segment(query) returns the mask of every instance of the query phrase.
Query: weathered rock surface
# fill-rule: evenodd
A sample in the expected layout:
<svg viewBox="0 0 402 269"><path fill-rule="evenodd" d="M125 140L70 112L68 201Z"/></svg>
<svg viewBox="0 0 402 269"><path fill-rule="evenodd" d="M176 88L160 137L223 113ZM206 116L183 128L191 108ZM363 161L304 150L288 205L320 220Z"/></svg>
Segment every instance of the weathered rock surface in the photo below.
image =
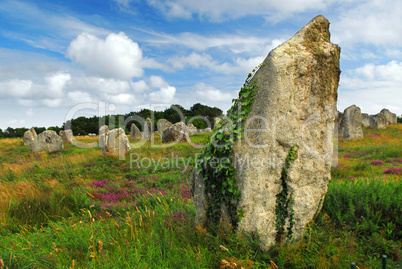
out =
<svg viewBox="0 0 402 269"><path fill-rule="evenodd" d="M213 128L216 128L221 121L223 119L219 117L215 117L217 118L214 118L214 121Z"/></svg>
<svg viewBox="0 0 402 269"><path fill-rule="evenodd" d="M61 137L54 131L50 130L46 130L38 135L36 139L30 144L30 148L31 152L35 153L42 152L53 152L58 151L64 148L63 145L63 141Z"/></svg>
<svg viewBox="0 0 402 269"><path fill-rule="evenodd" d="M61 130L59 133L60 137L63 139L63 143L72 144L73 142L73 133L71 129L67 129L69 130Z"/></svg>
<svg viewBox="0 0 402 269"><path fill-rule="evenodd" d="M385 115L381 113L374 115L370 115L370 128L381 129L385 129L387 124L387 120Z"/></svg>
<svg viewBox="0 0 402 269"><path fill-rule="evenodd" d="M341 137L345 139L353 140L363 138L362 123L362 117L360 108L354 105L352 105L345 109L343 114L343 118L341 124Z"/></svg>
<svg viewBox="0 0 402 269"><path fill-rule="evenodd" d="M142 133L134 123L131 124L131 128L130 135L131 139L141 139L143 138L143 134Z"/></svg>
<svg viewBox="0 0 402 269"><path fill-rule="evenodd" d="M104 125L100 127L99 132L99 145L102 150L102 152L106 153L106 145L107 137L109 129L107 125Z"/></svg>
<svg viewBox="0 0 402 269"><path fill-rule="evenodd" d="M170 127L171 125L172 127L172 123L165 119L160 119L159 121L158 119L157 125L157 129L160 135L160 139L163 140L163 131Z"/></svg>
<svg viewBox="0 0 402 269"><path fill-rule="evenodd" d="M211 133L212 132L211 128L207 127L209 128L206 128L204 132L207 133Z"/></svg>
<svg viewBox="0 0 402 269"><path fill-rule="evenodd" d="M362 123L360 124L364 127L366 127L370 126L370 116L368 114L364 113L361 114L362 118Z"/></svg>
<svg viewBox="0 0 402 269"><path fill-rule="evenodd" d="M190 135L197 134L197 132L198 132L196 127L191 123L187 126L187 127L189 134Z"/></svg>
<svg viewBox="0 0 402 269"><path fill-rule="evenodd" d="M329 22L322 16L317 16L288 41L271 51L261 67L254 76L258 88L246 123L249 131L241 141L236 141L233 156L236 173L236 183L241 191L241 195L237 209L243 211L244 215L238 224L238 231L258 232L260 248L266 252L279 237L285 240L288 236L296 240L301 239L307 225L321 208L331 176L331 165L333 149L333 133L335 128L337 91L340 73L339 66L340 50L338 46L330 43ZM286 189L291 205L287 208L279 208L284 214L284 227L287 234L279 235L276 226L278 217L276 213L277 195L283 194ZM206 213L205 205L208 194L198 196L202 201L197 202L197 217L201 225ZM194 188L194 193L202 192L203 180L193 176ZM290 168L285 173L283 168L292 148L296 150L294 160L290 160Z"/></svg>
<svg viewBox="0 0 402 269"><path fill-rule="evenodd" d="M37 136L35 129L32 127L31 129L26 131L23 136L23 144L26 146L30 146L30 144L34 142L36 140Z"/></svg>
<svg viewBox="0 0 402 269"><path fill-rule="evenodd" d="M144 124L143 131L143 138L146 140L150 141L152 137L153 131L153 125L152 121L148 118L147 118Z"/></svg>
<svg viewBox="0 0 402 269"><path fill-rule="evenodd" d="M341 129L341 125L343 117L343 113L338 111L337 113L337 117L335 121L335 128L334 133L338 136Z"/></svg>
<svg viewBox="0 0 402 269"><path fill-rule="evenodd" d="M131 148L129 142L129 140L124 131L122 128L118 128L108 131L106 141L105 147L103 151L104 155L117 156L123 156L127 154Z"/></svg>
<svg viewBox="0 0 402 269"><path fill-rule="evenodd" d="M187 127L184 122L178 122L169 127L168 129L164 130L162 138L162 143L179 142L186 142L190 141L189 137L189 133Z"/></svg>
<svg viewBox="0 0 402 269"><path fill-rule="evenodd" d="M383 114L385 116L386 122L387 125L394 124L398 123L397 122L397 118L396 114L391 112L387 109L385 109L385 108L381 110L379 114Z"/></svg>

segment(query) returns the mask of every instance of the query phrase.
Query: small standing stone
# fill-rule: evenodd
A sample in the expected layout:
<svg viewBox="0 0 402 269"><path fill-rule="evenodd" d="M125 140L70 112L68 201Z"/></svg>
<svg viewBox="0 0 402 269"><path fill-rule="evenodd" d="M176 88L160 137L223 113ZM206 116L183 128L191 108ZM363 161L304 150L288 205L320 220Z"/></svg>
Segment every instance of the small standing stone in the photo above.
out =
<svg viewBox="0 0 402 269"><path fill-rule="evenodd" d="M171 125L172 127L172 123L165 119L160 119L159 121L158 119L157 125L157 129L160 136L160 139L163 140L163 131L170 127Z"/></svg>
<svg viewBox="0 0 402 269"><path fill-rule="evenodd" d="M143 135L144 139L150 141L151 141L152 136L153 132L153 124L151 120L149 119L151 118L147 118L144 124Z"/></svg>
<svg viewBox="0 0 402 269"><path fill-rule="evenodd" d="M386 122L387 125L394 124L398 123L397 122L397 118L396 114L391 112L387 109L386 110L385 108L380 111L380 114L383 114L385 116Z"/></svg>
<svg viewBox="0 0 402 269"><path fill-rule="evenodd" d="M191 123L187 126L189 133L189 135L192 135L197 133L197 128Z"/></svg>
<svg viewBox="0 0 402 269"><path fill-rule="evenodd" d="M385 115L382 113L378 113L380 114L372 115L370 117L370 128L379 129L385 129L387 124L387 120Z"/></svg>
<svg viewBox="0 0 402 269"><path fill-rule="evenodd" d="M104 125L100 127L99 132L99 145L103 152L105 153L106 151L106 145L107 137L109 129L107 125Z"/></svg>
<svg viewBox="0 0 402 269"><path fill-rule="evenodd" d="M131 148L129 144L129 140L124 131L122 128L117 128L112 130L111 130L107 133L107 137L105 149L103 152L105 155L118 156L123 156L127 154Z"/></svg>
<svg viewBox="0 0 402 269"><path fill-rule="evenodd" d="M59 134L61 138L62 138L64 143L71 144L73 143L73 133L71 129L67 129L69 130L61 130Z"/></svg>
<svg viewBox="0 0 402 269"><path fill-rule="evenodd" d="M142 139L142 134L138 128L133 122L131 125L131 130L130 135L131 139Z"/></svg>
<svg viewBox="0 0 402 269"><path fill-rule="evenodd" d="M38 135L34 142L30 143L30 148L31 152L36 153L44 151L45 152L54 152L64 148L63 145L63 141L61 137L54 131L50 130L46 130Z"/></svg>
<svg viewBox="0 0 402 269"><path fill-rule="evenodd" d="M370 126L370 116L368 114L364 113L360 114L362 115L362 125L363 127L367 127Z"/></svg>
<svg viewBox="0 0 402 269"><path fill-rule="evenodd" d="M34 142L36 140L37 136L35 129L33 127L29 130L27 130L24 134L23 138L23 142L25 146L30 146L30 144Z"/></svg>
<svg viewBox="0 0 402 269"><path fill-rule="evenodd" d="M162 143L177 142L186 142L190 141L189 137L189 133L187 127L184 122L179 122L174 124L167 129L163 132L163 138Z"/></svg>
<svg viewBox="0 0 402 269"><path fill-rule="evenodd" d="M361 112L360 108L354 105L352 105L345 109L343 114L343 118L341 124L341 132L342 138L352 140L363 138L362 123L362 119Z"/></svg>

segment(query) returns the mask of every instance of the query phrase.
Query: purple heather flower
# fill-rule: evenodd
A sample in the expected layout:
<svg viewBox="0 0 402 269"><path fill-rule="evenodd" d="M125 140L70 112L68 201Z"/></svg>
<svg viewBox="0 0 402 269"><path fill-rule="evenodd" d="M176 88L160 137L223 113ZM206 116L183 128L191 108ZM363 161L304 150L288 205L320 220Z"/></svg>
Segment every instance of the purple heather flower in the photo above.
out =
<svg viewBox="0 0 402 269"><path fill-rule="evenodd" d="M402 175L402 168L392 168L388 169L384 171L383 170L383 174L391 174Z"/></svg>
<svg viewBox="0 0 402 269"><path fill-rule="evenodd" d="M370 162L372 163L371 164L375 166L380 166L384 164L384 162L379 160L374 160Z"/></svg>

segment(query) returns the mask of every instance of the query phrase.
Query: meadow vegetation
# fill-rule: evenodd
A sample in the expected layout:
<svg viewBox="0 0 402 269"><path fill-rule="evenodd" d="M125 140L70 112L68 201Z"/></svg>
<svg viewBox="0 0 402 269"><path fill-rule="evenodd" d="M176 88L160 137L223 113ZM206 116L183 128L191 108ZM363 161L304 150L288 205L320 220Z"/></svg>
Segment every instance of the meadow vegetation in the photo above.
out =
<svg viewBox="0 0 402 269"><path fill-rule="evenodd" d="M262 253L258 247L258 236L246 234L241 235L219 228L214 231L208 231L195 223L195 209L189 188L189 178L201 149L182 142L170 147L161 146L159 138L155 137L155 146L147 144L129 151L135 155L124 160L103 157L100 148L79 148L68 144L61 152L34 154L24 147L21 138L0 139L0 268L240 268L349 268L352 261L360 268L380 268L381 255L388 255L388 268L397 268L402 258L401 248L402 206L402 125L398 124L383 130L364 129L364 138L356 141L345 141L339 138L337 155L332 170L332 178L322 210L309 225L302 241L277 245L268 252ZM191 137L194 144L201 145L208 141L208 134L198 134ZM77 137L83 143L96 142L97 138Z"/></svg>

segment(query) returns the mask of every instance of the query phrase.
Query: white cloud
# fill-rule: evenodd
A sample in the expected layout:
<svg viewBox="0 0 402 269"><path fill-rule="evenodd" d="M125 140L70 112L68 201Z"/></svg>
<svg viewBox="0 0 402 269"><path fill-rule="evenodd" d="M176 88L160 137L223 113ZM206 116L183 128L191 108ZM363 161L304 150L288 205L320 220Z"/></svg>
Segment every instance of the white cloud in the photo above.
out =
<svg viewBox="0 0 402 269"><path fill-rule="evenodd" d="M307 0L303 1L295 0L271 1L261 0L250 0L246 1L242 0L223 0L219 1L213 0L206 0L202 1L196 0L173 0L169 1L153 0L148 0L148 3L152 6L160 10L166 17L188 19L192 17L192 14L196 14L201 18L206 18L211 21L215 22L243 17L253 15L261 15L269 17L272 20L277 20L289 17L292 13L313 10L317 10L325 8L326 4L324 0Z"/></svg>
<svg viewBox="0 0 402 269"><path fill-rule="evenodd" d="M67 57L78 63L82 64L89 72L103 77L114 78L125 80L143 76L142 61L142 52L137 43L133 41L122 32L118 34L112 33L107 36L105 40L100 39L92 34L86 33L81 34L71 42L67 50Z"/></svg>
<svg viewBox="0 0 402 269"><path fill-rule="evenodd" d="M43 99L42 102L45 106L53 108L55 108L59 107L63 104L65 104L63 99L61 98L51 99L45 98L47 99Z"/></svg>
<svg viewBox="0 0 402 269"><path fill-rule="evenodd" d="M74 104L89 102L94 102L94 100L93 100L88 92L77 91L73 91L68 93L67 96L71 101Z"/></svg>
<svg viewBox="0 0 402 269"><path fill-rule="evenodd" d="M233 60L233 63L226 62L220 63L216 60L209 54L199 54L194 52L187 56L175 57L170 58L168 61L174 69L183 69L187 67L200 68L205 68L211 71L216 72L223 74L245 74L250 71L264 60L264 56L250 58L246 59L238 57Z"/></svg>
<svg viewBox="0 0 402 269"><path fill-rule="evenodd" d="M136 105L142 100L132 94L126 93L122 93L120 94L115 95L105 94L103 96L103 101L105 101L108 103L112 103L118 105L132 105L130 106Z"/></svg>
<svg viewBox="0 0 402 269"><path fill-rule="evenodd" d="M61 97L64 95L63 91L68 82L71 80L71 75L67 73L63 73L59 72L61 73L52 74L48 76L47 75L44 79L47 85L45 94L49 97L52 98L56 98Z"/></svg>
<svg viewBox="0 0 402 269"><path fill-rule="evenodd" d="M130 85L128 81L116 79L112 79L99 77L88 77L84 76L82 77L78 77L74 79L74 84L78 87L83 90L92 90L97 92L110 93L119 93L126 92L130 90Z"/></svg>
<svg viewBox="0 0 402 269"><path fill-rule="evenodd" d="M205 100L213 102L227 101L231 102L233 95L233 94L226 92L222 92L221 90L217 89L212 86L207 85L204 83L199 83L195 85L195 91L198 97L199 97L203 100Z"/></svg>
<svg viewBox="0 0 402 269"><path fill-rule="evenodd" d="M176 88L172 86L169 85L162 77L158 76L151 76L149 79L151 88L159 88L159 90L158 91L154 91L148 94L148 97L150 102L169 103L173 101L176 92Z"/></svg>
<svg viewBox="0 0 402 269"><path fill-rule="evenodd" d="M31 94L32 93L32 89L33 83L31 80L25 80L14 79L4 82L0 82L0 98L17 97L24 97Z"/></svg>
<svg viewBox="0 0 402 269"><path fill-rule="evenodd" d="M150 88L144 80L139 80L141 81L131 82L130 81L130 85L133 91L139 93L149 90Z"/></svg>
<svg viewBox="0 0 402 269"><path fill-rule="evenodd" d="M341 77L339 99L340 108L341 110L353 104L358 105L364 113L376 114L383 108L387 108L398 114L402 114L402 108L401 104L402 96L402 62L392 61L384 65L367 64L354 70L348 72Z"/></svg>
<svg viewBox="0 0 402 269"><path fill-rule="evenodd" d="M334 41L343 45L362 43L378 45L399 46L402 42L401 28L402 22L402 18L401 14L402 10L402 1L386 0L362 0L360 1L354 1L350 4L344 5L339 15L339 20L332 23L331 28L334 35Z"/></svg>

